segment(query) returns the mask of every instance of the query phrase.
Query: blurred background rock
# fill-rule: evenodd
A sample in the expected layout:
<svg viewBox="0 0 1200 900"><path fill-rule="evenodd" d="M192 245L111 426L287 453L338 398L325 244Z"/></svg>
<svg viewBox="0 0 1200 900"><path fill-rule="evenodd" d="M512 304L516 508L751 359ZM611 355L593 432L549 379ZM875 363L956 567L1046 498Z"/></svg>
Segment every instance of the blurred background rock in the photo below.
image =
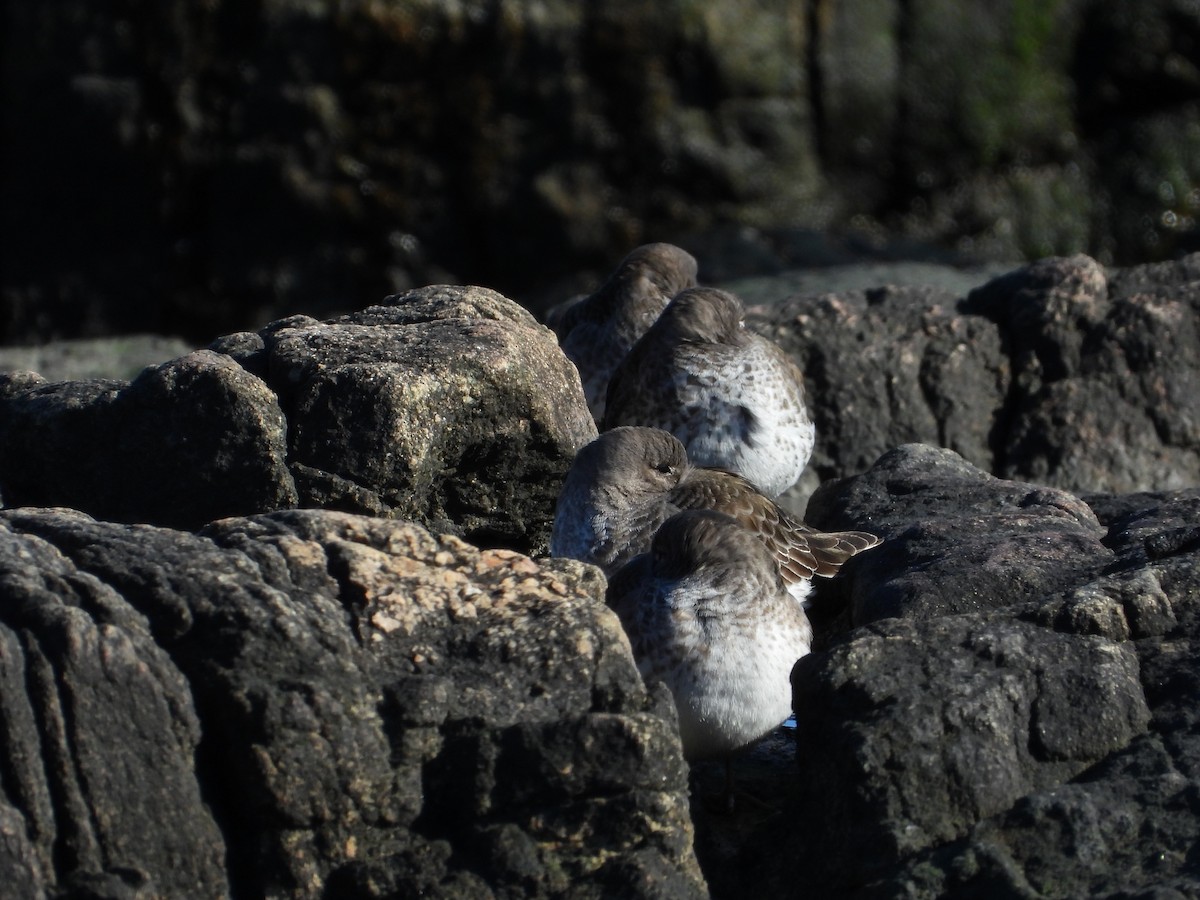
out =
<svg viewBox="0 0 1200 900"><path fill-rule="evenodd" d="M605 2L486 0L309 0L85 3L8 0L3 15L3 131L0 344L137 332L171 334L196 343L296 312L320 315L360 307L411 285L442 281L485 284L537 309L584 287L637 243L669 239L695 252L707 282L864 259L983 263L1082 252L1116 265L1175 257L1200 245L1200 6L1193 0L878 0Z"/></svg>

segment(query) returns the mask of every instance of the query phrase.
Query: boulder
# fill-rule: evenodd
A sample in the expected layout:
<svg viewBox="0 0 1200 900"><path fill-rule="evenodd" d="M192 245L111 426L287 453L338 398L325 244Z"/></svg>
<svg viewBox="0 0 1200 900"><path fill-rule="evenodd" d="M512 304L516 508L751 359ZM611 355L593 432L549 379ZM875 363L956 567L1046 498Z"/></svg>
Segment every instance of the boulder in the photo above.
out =
<svg viewBox="0 0 1200 900"><path fill-rule="evenodd" d="M301 315L272 323L259 332L228 335L206 349L147 370L131 383L104 380L46 383L35 375L9 374L0 387L0 488L8 505L67 506L110 520L196 528L213 519L293 507L321 507L418 520L435 529L467 536L480 543L544 552L559 484L576 451L596 435L576 372L557 347L553 335L516 304L484 288L434 286L388 297L376 306L322 323Z"/></svg>
<svg viewBox="0 0 1200 900"><path fill-rule="evenodd" d="M31 373L0 375L0 489L8 506L62 506L83 510L114 521L146 521L193 529L215 518L296 505L297 491L286 463L287 447L286 422L276 396L264 383L227 357L204 349L146 370L131 382L97 379L48 383Z"/></svg>
<svg viewBox="0 0 1200 900"><path fill-rule="evenodd" d="M0 532L0 712L5 798L0 810L5 838L0 844L0 873L12 896L45 897L61 891L70 896L123 897L158 895L227 895L231 887L224 867L225 841L194 769L203 731L186 675L156 639L153 622L109 584L77 565L43 537L14 530L10 513L5 513ZM96 524L80 514L63 511L33 514L64 529L85 529ZM150 543L141 543L138 552L151 551Z"/></svg>
<svg viewBox="0 0 1200 900"><path fill-rule="evenodd" d="M893 617L929 618L1005 607L1092 579L1115 560L1112 552L1104 543L1106 532L1087 505L1065 491L998 479L972 466L952 451L923 445L903 445L883 455L866 473L820 488L809 503L808 521L828 530L861 528L884 536L884 545L851 565L839 588L849 599L850 621L856 625Z"/></svg>
<svg viewBox="0 0 1200 900"><path fill-rule="evenodd" d="M1080 490L1102 490L1120 493L1153 489L1180 489L1193 486L1200 475L1200 306L1200 282L1195 275L1196 259L1123 276L1127 289L1110 290L1108 273L1089 257L1044 260L983 286L967 297L963 311L982 314L998 323L1010 350L1013 391L1003 412L1009 423L1000 447L997 473Z"/></svg>
<svg viewBox="0 0 1200 900"><path fill-rule="evenodd" d="M644 689L617 621L603 603L604 581L593 568L564 561L537 562L507 550L481 550L410 524L326 511L297 511L223 520L196 534L149 526L112 524L58 509L0 512L2 697L5 841L0 842L0 873L22 896L239 896L340 897L449 896L698 897L704 894L687 815L686 774L669 693Z"/></svg>
<svg viewBox="0 0 1200 900"><path fill-rule="evenodd" d="M1078 257L1044 260L975 286L886 285L758 297L753 327L778 339L806 367L820 441L806 519L821 529L865 529L886 538L813 591L814 649L791 674L797 720L734 763L737 782L753 798L723 818L703 803L725 774L720 763L683 764L669 695L639 680L595 569L513 553L543 550L558 487L572 454L595 434L575 371L526 311L486 288L427 287L325 322L293 315L123 381L48 382L33 373L8 373L0 391L0 487L11 504L92 504L88 512L153 524L121 524L58 508L0 511L0 723L4 802L0 804L0 876L26 894L113 897L177 894L301 896L786 896L1191 896L1200 835L1200 489L1194 463L1197 258L1116 271Z"/></svg>
<svg viewBox="0 0 1200 900"><path fill-rule="evenodd" d="M1028 896L1187 896L1194 887L1194 862L1200 830L1196 671L1200 653L1200 537L1194 525L1198 490L1127 495L1090 495L1090 505L1068 493L989 477L945 449L904 445L860 476L823 487L812 499L810 519L820 527L877 528L889 540L846 564L844 593L859 601L844 618L827 621L823 643L793 669L796 769L775 768L776 797L790 826L757 827L759 876L753 890L769 893L799 882L816 895L856 897ZM697 817L698 853L710 880L735 858L711 835L716 825ZM862 601L874 591L905 598L883 609ZM730 882L718 874L716 896L734 896ZM913 554L920 540L933 552Z"/></svg>
<svg viewBox="0 0 1200 900"><path fill-rule="evenodd" d="M760 300L747 324L778 342L803 367L818 437L809 471L785 501L797 509L820 481L860 472L895 446L915 441L949 448L992 475L1080 492L1126 493L1188 488L1200 478L1200 253L1172 263L1109 271L1087 256L1046 259L987 281L964 293L961 288L911 285L806 293L767 300L762 283L754 286Z"/></svg>
<svg viewBox="0 0 1200 900"><path fill-rule="evenodd" d="M989 621L976 614L925 621L889 620L861 630L827 653L803 659L793 674L799 745L798 759L811 801L823 810L821 827L810 834L814 852L858 860L852 879L868 881L906 857L961 837L978 821L1005 812L1026 796L1064 783L1145 733L1150 717L1139 676L1138 657L1132 646L1100 637L1070 635L1020 622Z"/></svg>
<svg viewBox="0 0 1200 900"><path fill-rule="evenodd" d="M994 431L998 429L1012 373L999 330L982 318L962 315L957 308L957 293L939 287L886 285L874 288L801 295L758 306L747 324L778 343L804 370L808 401L817 431L817 444L805 475L789 496L806 497L823 480L863 471L887 450L901 443L920 440L948 447L986 469L992 469Z"/></svg>
<svg viewBox="0 0 1200 900"><path fill-rule="evenodd" d="M1095 634L1112 653L1136 655L1136 673L1149 715L1145 731L1064 783L1042 786L1000 811L983 816L955 840L920 851L852 895L862 897L934 897L986 893L1013 896L1092 896L1096 897L1189 896L1195 893L1195 863L1200 822L1196 797L1200 795L1200 679L1200 545L1193 528L1198 503L1195 490L1156 498L1144 497L1139 509L1113 520L1106 539L1120 559L1108 576L1015 612L1020 620L1034 622L1072 641ZM1076 710L1061 717L1063 723L1074 720L1082 733L1119 735L1124 725L1102 689L1076 698ZM1079 668L1069 675L1080 689L1101 672L1094 668ZM1080 712L1096 717L1090 726L1081 726Z"/></svg>

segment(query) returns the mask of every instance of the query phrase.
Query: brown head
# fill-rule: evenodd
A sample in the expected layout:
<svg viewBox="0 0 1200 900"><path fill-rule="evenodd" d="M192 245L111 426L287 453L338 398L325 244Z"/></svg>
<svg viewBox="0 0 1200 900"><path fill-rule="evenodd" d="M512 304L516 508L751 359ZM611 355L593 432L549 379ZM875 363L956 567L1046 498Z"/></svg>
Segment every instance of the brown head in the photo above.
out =
<svg viewBox="0 0 1200 900"><path fill-rule="evenodd" d="M696 284L698 268L697 262L693 256L680 248L668 243L653 243L640 246L629 253L619 265L612 278L619 281L628 282L633 279L643 279L646 284L667 298L671 298L681 291Z"/></svg>
<svg viewBox="0 0 1200 900"><path fill-rule="evenodd" d="M659 317L655 330L667 333L675 340L700 343L740 344L744 338L744 311L741 301L734 295L718 289L705 287L693 287L678 293Z"/></svg>
<svg viewBox="0 0 1200 900"><path fill-rule="evenodd" d="M686 450L680 441L669 433L655 428L628 426L605 431L580 451L573 462L568 478L593 486L593 493L607 497L627 496L631 497L664 495L678 484L688 468Z"/></svg>
<svg viewBox="0 0 1200 900"><path fill-rule="evenodd" d="M571 312L573 321L583 317L595 321L606 321L612 318L624 318L643 321L642 330L646 328L677 293L696 284L697 262L689 253L669 243L652 243L637 247L626 256L599 289Z"/></svg>

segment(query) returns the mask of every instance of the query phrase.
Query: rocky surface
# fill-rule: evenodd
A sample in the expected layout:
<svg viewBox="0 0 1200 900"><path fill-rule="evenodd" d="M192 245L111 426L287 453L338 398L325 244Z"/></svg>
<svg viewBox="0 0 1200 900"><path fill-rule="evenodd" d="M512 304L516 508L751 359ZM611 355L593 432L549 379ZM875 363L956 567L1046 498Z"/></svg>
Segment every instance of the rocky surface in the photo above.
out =
<svg viewBox="0 0 1200 900"><path fill-rule="evenodd" d="M601 271L639 242L686 239L698 257L717 245L731 248L701 276L821 263L924 240L982 258L1019 259L1081 252L1124 265L1197 249L1200 11L1184 0L1072 0L1050 6L872 0L581 5L573 0L472 2L213 2L106 6L63 0L51 5L13 7L4 22L6 163L1 172L0 343L150 329L199 341L298 312L324 317L418 283L480 282L525 299L585 267ZM815 238L829 230L861 234L858 241Z"/></svg>
<svg viewBox="0 0 1200 900"><path fill-rule="evenodd" d="M218 339L210 348L236 360L243 371L203 351L142 374L129 387L108 380L46 385L28 376L8 375L0 402L0 430L10 421L12 438L0 445L0 488L14 504L62 504L114 519L196 527L213 518L301 504L413 519L484 542L537 553L545 547L544 521L569 458L594 432L575 407L576 376L528 312L487 289L440 287L393 294L377 307L329 320L295 317ZM799 512L819 481L860 472L897 444L914 441L948 447L988 473L1079 492L1129 492L1181 488L1200 482L1200 253L1174 262L1108 270L1087 257L1052 258L1004 272L912 265L846 267L829 273L828 291L815 271L733 282L751 304L750 326L780 343L803 366L818 439L811 465L784 503ZM80 465L82 447L106 478ZM225 392L239 397L237 403L207 402Z"/></svg>
<svg viewBox="0 0 1200 900"><path fill-rule="evenodd" d="M1194 517L1200 508L1200 489L1125 499L1096 496L1095 513L1078 498L978 473L949 450L909 444L890 452L865 474L822 488L809 507L817 525L875 527L889 540L847 566L847 593L859 598L889 587L897 604L886 609L860 603L833 629L832 645L802 660L792 674L797 718L798 782L782 817L790 825L763 832L778 839L776 877L801 880L818 894L863 897L1014 896L1195 896L1200 877L1200 748L1196 675L1200 654L1200 543ZM1042 552L1011 538L1013 510L1030 517L1023 532ZM1097 540L1068 540L1079 529ZM909 548L919 540L924 554L915 558ZM976 548L991 543L986 559Z"/></svg>
<svg viewBox="0 0 1200 900"><path fill-rule="evenodd" d="M417 526L338 513L292 512L218 522L198 534L101 522L69 511L13 510L0 513L0 613L4 794L0 869L6 889L27 896L513 897L692 897L703 893L687 816L686 773L668 693L644 690L617 621L603 603L604 580L592 568L559 560L541 564L509 551L480 551L452 537L436 538Z"/></svg>
<svg viewBox="0 0 1200 900"><path fill-rule="evenodd" d="M871 495L870 529L890 537L858 570L852 585L845 586L851 620L857 625L895 617L918 618L983 611L1011 605L1018 596L1040 597L1095 576L1111 561L1111 553L1104 544L1105 530L1085 502L1063 491L1026 483L1000 480L971 466L959 455L914 444L904 453L893 451L884 455L868 472L851 480L833 503L819 492L809 501L808 516L823 521L850 520L856 501ZM1020 557L1024 566L1000 580L994 574L1007 560ZM906 485L913 489L898 500L881 500Z"/></svg>
<svg viewBox="0 0 1200 900"><path fill-rule="evenodd" d="M9 510L0 513L6 798L5 880L30 894L119 897L179 893L339 896L703 896L697 858L714 897L804 892L851 897L1028 896L1195 896L1200 808L1198 655L1200 651L1200 490L1086 498L987 476L949 450L906 444L860 476L825 486L811 503L815 523L877 528L889 542L855 560L819 602L922 575L921 600L886 615L860 604L822 622L822 645L793 672L798 728L782 732L737 766L740 784L768 804L745 803L733 819L709 812L702 797L720 773L697 766L688 816L687 779L667 695L641 687L616 622L602 604L603 579L589 567L476 548L407 524L328 511L288 512L216 522L197 534L101 522L71 511ZM1053 578L1028 579L1029 546L1001 539L986 562L975 561L990 519L1003 535L1017 509L1057 561ZM964 587L951 561L984 569L993 588ZM927 557L915 560L903 548L918 533ZM1077 530L1099 542L1056 540ZM929 529L948 517L962 527Z"/></svg>
<svg viewBox="0 0 1200 900"><path fill-rule="evenodd" d="M111 520L194 528L217 518L298 506L317 506L420 521L435 529L469 536L481 543L537 551L546 548L557 486L576 451L596 434L576 373L559 351L552 334L516 304L484 288L432 287L390 297L377 306L323 323L302 316L281 320L258 332L230 334L206 349L148 369L132 381L48 382L32 373L9 373L0 389L0 489L8 505L69 506Z"/></svg>
<svg viewBox="0 0 1200 900"><path fill-rule="evenodd" d="M821 601L848 596L852 606L815 612L820 645L792 671L796 723L739 764L744 787L770 805L766 812L751 803L730 823L694 803L698 853L714 896L805 894L859 898L1016 897L1193 897L1200 894L1200 695L1196 691L1200 657L1200 490L1078 498L1060 491L993 478L948 450L917 444L897 447L862 475L821 487L810 503L810 520L823 527L875 528L888 539L882 546L853 560ZM891 604L862 603L879 590ZM711 784L720 774L701 771Z"/></svg>
<svg viewBox="0 0 1200 900"><path fill-rule="evenodd" d="M965 292L960 285L885 284L874 288L768 296L763 282L753 286L759 300L750 325L780 343L803 367L817 429L817 444L807 476L793 492L793 505L800 506L819 481L861 471L893 446L914 440L951 448L979 468L998 475L1083 492L1128 492L1189 487L1200 481L1200 253L1173 263L1107 270L1089 257L1052 258L1017 268Z"/></svg>
<svg viewBox="0 0 1200 900"><path fill-rule="evenodd" d="M0 512L1 879L34 896L127 897L169 894L372 897L827 896L1200 897L1200 478L1196 466L1197 256L1173 263L1113 271L1082 257L1046 260L976 286L885 285L759 298L755 327L778 338L806 366L819 429L817 472L828 480L807 501L808 520L820 528L872 530L886 540L816 587L814 651L793 670L796 729L782 729L736 764L747 797L733 817L714 814L703 800L723 776L719 765L684 766L668 695L639 681L594 569L436 537L404 516L495 546L541 551L560 474L591 428L581 390L549 334L513 303L484 288L426 288L323 323L299 315L235 335L127 381L48 382L30 373L8 373L0 413L0 480L8 506L92 503L107 517L156 522L122 525L65 509L9 508ZM300 503L334 510L267 511Z"/></svg>
<svg viewBox="0 0 1200 900"><path fill-rule="evenodd" d="M0 490L9 506L61 506L84 510L107 519L196 527L217 517L297 505L297 492L286 463L287 445L286 424L276 397L263 382L225 356L208 351L199 351L144 371L134 381L100 380L48 382L35 373L11 373L0 377Z"/></svg>

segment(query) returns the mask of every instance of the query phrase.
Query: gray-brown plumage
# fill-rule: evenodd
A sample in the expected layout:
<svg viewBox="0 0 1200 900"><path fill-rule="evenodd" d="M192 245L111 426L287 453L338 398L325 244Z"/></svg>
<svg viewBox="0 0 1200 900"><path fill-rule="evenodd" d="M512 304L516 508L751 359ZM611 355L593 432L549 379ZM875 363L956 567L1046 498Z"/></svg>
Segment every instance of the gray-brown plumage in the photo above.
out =
<svg viewBox="0 0 1200 900"><path fill-rule="evenodd" d="M810 592L812 576L832 577L848 558L881 542L878 537L861 531L823 533L802 523L740 476L726 471L691 465L681 441L659 428L619 427L603 433L579 452L567 475L559 495L551 541L551 552L599 565L610 577L631 559L647 550L657 529L673 514L688 509L713 509L729 515L767 546L793 598L803 602Z"/></svg>
<svg viewBox="0 0 1200 900"><path fill-rule="evenodd" d="M816 436L807 408L801 371L775 343L744 328L742 303L734 295L712 288L698 287L680 291L611 375L602 424L604 430L623 425L653 426L669 431L683 442L692 461L699 465L729 469L742 475L771 497L776 497L797 481L811 455Z"/></svg>
<svg viewBox="0 0 1200 900"><path fill-rule="evenodd" d="M662 680L670 689L677 705L684 753L690 759L729 755L780 725L791 712L790 672L797 659L809 652L813 632L803 610L792 600L767 548L730 516L710 510L688 510L670 517L656 533L649 552L636 557L611 579L606 596L626 632L639 668L647 682Z"/></svg>
<svg viewBox="0 0 1200 900"><path fill-rule="evenodd" d="M598 423L603 418L609 379L613 371L633 345L652 325L676 293L696 283L697 262L687 251L667 243L653 243L638 247L625 257L603 285L593 294L554 315L554 326L564 352L578 368L589 408Z"/></svg>

